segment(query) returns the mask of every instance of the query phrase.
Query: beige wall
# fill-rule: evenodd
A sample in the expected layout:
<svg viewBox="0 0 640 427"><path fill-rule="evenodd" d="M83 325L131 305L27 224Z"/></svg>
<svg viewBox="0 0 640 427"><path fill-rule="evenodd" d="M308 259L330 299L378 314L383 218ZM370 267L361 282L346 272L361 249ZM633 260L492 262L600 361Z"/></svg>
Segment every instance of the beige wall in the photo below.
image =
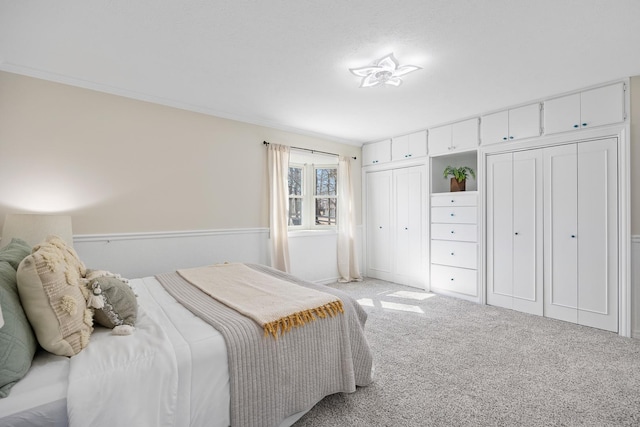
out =
<svg viewBox="0 0 640 427"><path fill-rule="evenodd" d="M635 76L630 79L630 97L631 101L630 114L631 122L630 139L630 160L631 168L630 172L631 210L631 235L640 235L640 76Z"/></svg>
<svg viewBox="0 0 640 427"><path fill-rule="evenodd" d="M268 227L266 169L266 151L262 140L359 157L353 170L360 171L360 148L330 141L163 106L4 72L0 72L0 227L7 212L45 212L68 213L73 217L74 234L86 234ZM354 173L357 216L360 219L360 173Z"/></svg>

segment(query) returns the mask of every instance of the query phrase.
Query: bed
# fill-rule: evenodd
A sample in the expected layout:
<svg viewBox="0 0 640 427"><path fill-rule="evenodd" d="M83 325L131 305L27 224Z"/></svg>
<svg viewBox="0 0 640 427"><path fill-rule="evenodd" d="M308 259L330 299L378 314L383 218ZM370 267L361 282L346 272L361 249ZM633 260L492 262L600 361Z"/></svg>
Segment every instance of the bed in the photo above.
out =
<svg viewBox="0 0 640 427"><path fill-rule="evenodd" d="M131 280L129 284L137 295L138 311L134 334L115 337L110 329L96 326L86 347L73 357L57 356L40 349L25 377L14 385L8 397L0 399L0 426L90 426L134 425L173 426L290 426L326 395L338 392L354 392L357 386L366 386L372 381L373 369L371 356L363 331L366 315L357 302L338 290L305 282L264 266L246 265L250 268L298 285L327 292L339 298L344 306L344 314L312 322L308 325L274 337L261 335L262 343L257 355L247 366L237 365L237 356L231 357L236 345L227 343L228 337L193 313L168 292L162 275ZM305 372L294 375L274 365L292 363L290 359L307 358L302 352L313 355L310 360L318 360L302 370L327 369L326 377L339 376L340 381L328 382ZM300 336L314 335L313 328L330 338L326 342L311 344ZM259 404L256 392L264 389L279 390ZM276 373L270 380L273 384L260 384L257 380L270 370ZM347 357L336 363L336 351L346 351ZM254 371L244 372L244 382L240 381L237 369ZM293 393L304 397L292 399L288 397ZM276 353L270 360L267 351ZM245 348L241 354L254 352ZM228 317L243 316L235 312ZM220 310L233 310L225 306Z"/></svg>

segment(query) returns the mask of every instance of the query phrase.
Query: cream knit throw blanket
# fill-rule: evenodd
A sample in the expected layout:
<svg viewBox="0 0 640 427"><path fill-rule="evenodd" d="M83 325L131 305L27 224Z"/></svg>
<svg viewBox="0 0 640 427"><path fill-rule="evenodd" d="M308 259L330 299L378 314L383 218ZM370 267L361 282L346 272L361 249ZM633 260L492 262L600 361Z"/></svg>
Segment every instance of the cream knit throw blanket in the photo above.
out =
<svg viewBox="0 0 640 427"><path fill-rule="evenodd" d="M262 326L265 334L277 338L278 332L283 333L314 320L343 313L342 301L334 295L299 286L295 284L264 274L239 263L228 263L195 268L178 270L178 274L193 285L220 302L252 319Z"/></svg>

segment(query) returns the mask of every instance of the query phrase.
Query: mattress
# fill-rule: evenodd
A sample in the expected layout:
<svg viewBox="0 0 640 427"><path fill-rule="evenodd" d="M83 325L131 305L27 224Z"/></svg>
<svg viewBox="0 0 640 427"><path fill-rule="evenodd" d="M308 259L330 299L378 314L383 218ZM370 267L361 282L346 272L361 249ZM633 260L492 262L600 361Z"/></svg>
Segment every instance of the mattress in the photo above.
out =
<svg viewBox="0 0 640 427"><path fill-rule="evenodd" d="M154 277L130 280L130 284L138 296L139 312L136 332L129 336L113 336L107 328L96 327L88 347L72 358L57 356L43 351L38 353L27 376L15 385L8 397L0 400L0 425L8 427L86 425L98 426L129 425L135 421L135 425L229 427L229 377L226 346L222 335L209 325L191 313L170 296ZM151 362L147 365L139 365L142 351L152 351L163 356L166 365ZM307 411L302 411L285 419L280 427L290 426ZM161 403L157 404L152 393L161 393ZM123 407L122 400L136 402ZM150 336L159 341L147 341ZM146 407L150 403L157 406L152 408ZM149 342L162 343L151 346Z"/></svg>

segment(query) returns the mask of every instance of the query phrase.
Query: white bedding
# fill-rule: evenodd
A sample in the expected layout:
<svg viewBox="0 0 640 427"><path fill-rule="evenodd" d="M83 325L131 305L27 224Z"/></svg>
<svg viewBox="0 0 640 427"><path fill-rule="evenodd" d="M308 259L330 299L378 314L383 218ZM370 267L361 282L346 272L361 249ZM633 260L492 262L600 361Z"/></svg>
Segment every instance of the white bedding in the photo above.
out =
<svg viewBox="0 0 640 427"><path fill-rule="evenodd" d="M5 427L24 426L60 427L67 425L66 407L67 389L70 361L68 357L54 355L41 349L35 357L30 370L25 377L12 388L9 396L0 400L0 425Z"/></svg>
<svg viewBox="0 0 640 427"><path fill-rule="evenodd" d="M229 427L229 377L226 346L220 333L175 301L153 276L129 281L138 296L139 310L135 333L129 336L113 336L108 328L96 327L88 347L72 358L56 356L43 352L36 358L28 375L15 386L8 397L0 400L0 426L48 426L95 427L121 425L160 426L167 427L200 426ZM284 420L280 427L290 426L307 411L303 411Z"/></svg>
<svg viewBox="0 0 640 427"><path fill-rule="evenodd" d="M224 427L229 425L229 396L226 349L219 333L186 310L168 295L154 278L132 279L131 284L138 296L139 309L135 332L129 336L113 336L105 328L94 332L89 346L71 360L68 397L67 401L70 426L84 426L143 425L165 427L193 425L208 425Z"/></svg>

